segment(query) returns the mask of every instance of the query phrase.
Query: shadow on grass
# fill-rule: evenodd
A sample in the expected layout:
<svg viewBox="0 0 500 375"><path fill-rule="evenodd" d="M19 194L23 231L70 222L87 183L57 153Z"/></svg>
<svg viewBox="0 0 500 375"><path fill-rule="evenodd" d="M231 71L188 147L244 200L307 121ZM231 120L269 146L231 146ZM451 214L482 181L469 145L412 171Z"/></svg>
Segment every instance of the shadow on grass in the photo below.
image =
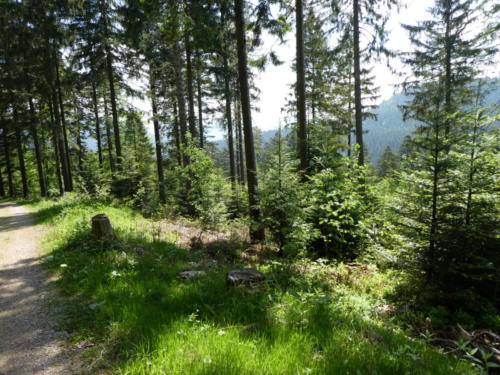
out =
<svg viewBox="0 0 500 375"><path fill-rule="evenodd" d="M64 210L69 209L76 206L81 204L74 201L69 201L67 202L63 202L54 204L42 209L38 210L36 214L36 220L37 224L44 224L53 222Z"/></svg>
<svg viewBox="0 0 500 375"><path fill-rule="evenodd" d="M312 281L290 267L270 266L264 270L271 281L261 289L227 288L225 282L225 274L229 269L242 267L241 263L210 268L205 254L199 251L191 252L166 242L152 242L137 233L116 230L121 242L111 243L92 241L87 228L75 228L73 234L58 246L44 261L53 270L63 275L58 281L61 292L68 301L68 316L62 325L79 339L100 341L109 350L107 367L125 369L140 356L153 357L163 350L176 351L178 347L165 347L161 340L166 336L177 338L184 329L189 330L206 325L212 330L234 330L240 342L257 342L262 353L276 351L278 347L294 340L305 346L292 352L279 354L290 363L290 371L296 372L296 364L307 365L317 353L319 359L315 365L316 373L414 373L451 374L448 360L437 360L437 353L431 352L402 335L380 326L356 311L342 308L339 301L344 295L332 291L328 285L320 281ZM203 370L193 370L189 373L211 373L215 374L238 373L236 359L233 368L215 362ZM56 205L39 212L40 222L49 221L77 203ZM206 276L191 280L178 279L179 272L192 267L207 271ZM228 344L215 337L214 345ZM191 345L202 345L191 336ZM150 373L145 370L126 372L122 373ZM232 356L228 351L226 360Z"/></svg>

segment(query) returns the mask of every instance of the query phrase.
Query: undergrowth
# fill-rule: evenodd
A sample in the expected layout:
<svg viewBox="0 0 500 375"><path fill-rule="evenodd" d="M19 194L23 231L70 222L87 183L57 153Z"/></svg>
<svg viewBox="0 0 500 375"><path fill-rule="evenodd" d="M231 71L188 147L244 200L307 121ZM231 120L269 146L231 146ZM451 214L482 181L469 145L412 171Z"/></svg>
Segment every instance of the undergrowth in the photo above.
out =
<svg viewBox="0 0 500 375"><path fill-rule="evenodd" d="M129 209L93 201L68 198L60 201L42 201L31 205L40 223L52 225L45 239L46 255L41 259L55 276L66 313L61 327L70 333L72 346L85 348L86 365L91 373L101 371L114 374L385 374L474 374L469 364L441 353L423 342L410 338L382 317L379 307L385 305L384 295L393 285L391 274L382 272L371 266L332 264L325 262L269 260L255 266L267 275L268 281L264 287L254 289L225 287L225 272L245 264L229 264L222 259L213 259L201 251L192 251L176 247L174 233L155 233L156 224ZM99 213L108 214L119 239L113 243L94 241L90 236L90 218ZM187 269L205 270L206 275L192 280L180 280L178 273Z"/></svg>

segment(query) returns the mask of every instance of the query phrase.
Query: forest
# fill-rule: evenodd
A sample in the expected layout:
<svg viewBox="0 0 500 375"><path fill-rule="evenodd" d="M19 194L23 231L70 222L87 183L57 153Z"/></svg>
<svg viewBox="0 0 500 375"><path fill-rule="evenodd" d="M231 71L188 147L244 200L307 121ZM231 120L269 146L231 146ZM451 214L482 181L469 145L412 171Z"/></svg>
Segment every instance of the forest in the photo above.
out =
<svg viewBox="0 0 500 375"><path fill-rule="evenodd" d="M38 262L57 279L55 301L65 311L57 320L80 366L65 373L171 374L496 374L500 370L500 150L499 55L500 7L495 0L432 0L425 18L401 25L412 48L398 51L389 47L389 23L408 2L401 0L1 0L0 5L0 204L13 202L27 208L45 233ZM293 42L293 85L272 131L263 131L254 124L261 91L255 81L267 68L285 65L275 50L261 47L272 39L276 45ZM383 64L399 77L398 94L378 108L380 95L375 66ZM91 217L105 213L115 233L103 239L91 232ZM253 271L258 279L232 287L231 271ZM0 218L0 259L9 246L1 235L15 229L9 220ZM0 372L16 374L0 356ZM221 142L211 139L214 128L225 135ZM8 281L0 266L0 281Z"/></svg>

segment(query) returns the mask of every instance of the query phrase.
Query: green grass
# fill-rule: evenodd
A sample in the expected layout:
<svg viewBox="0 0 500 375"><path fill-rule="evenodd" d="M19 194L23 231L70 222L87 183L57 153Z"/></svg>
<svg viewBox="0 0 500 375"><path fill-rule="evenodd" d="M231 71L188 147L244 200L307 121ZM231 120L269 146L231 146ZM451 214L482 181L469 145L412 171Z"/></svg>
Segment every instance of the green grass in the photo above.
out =
<svg viewBox="0 0 500 375"><path fill-rule="evenodd" d="M346 266L329 266L318 263L285 264L278 261L259 266L270 280L268 286L260 289L230 288L225 287L225 271L244 265L219 263L217 267L210 267L205 254L178 248L172 244L174 235L158 236L156 224L141 217L129 209L109 206L93 201L66 200L56 202L42 201L31 205L40 223L50 223L52 228L47 234L45 246L48 252L42 260L52 272L60 276L57 281L67 312L61 326L71 333L74 344L84 342L89 346L84 356L90 361L102 355L97 367L114 374L330 374L474 374L468 363L444 355L420 341L413 340L395 328L390 328L382 322L376 307L384 303L383 294L390 286L390 274L384 274L373 268L350 271ZM90 218L97 213L106 213L110 218L120 240L114 244L94 242L89 236ZM180 280L177 276L180 271L193 268L204 269L208 275L194 280Z"/></svg>

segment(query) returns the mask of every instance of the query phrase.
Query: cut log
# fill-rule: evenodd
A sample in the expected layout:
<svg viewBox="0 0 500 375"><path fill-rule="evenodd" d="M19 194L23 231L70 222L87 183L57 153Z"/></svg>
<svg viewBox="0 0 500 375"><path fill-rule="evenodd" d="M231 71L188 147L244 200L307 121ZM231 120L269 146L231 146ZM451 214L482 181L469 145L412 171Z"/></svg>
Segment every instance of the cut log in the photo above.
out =
<svg viewBox="0 0 500 375"><path fill-rule="evenodd" d="M206 272L197 270L188 270L180 273L179 276L181 279L185 279L187 280L192 279L197 277L201 277L206 275Z"/></svg>
<svg viewBox="0 0 500 375"><path fill-rule="evenodd" d="M94 239L101 240L115 240L116 236L110 222L109 218L104 214L98 214L92 218L92 235Z"/></svg>
<svg viewBox="0 0 500 375"><path fill-rule="evenodd" d="M253 268L246 268L242 269L234 270L228 272L226 276L226 285L231 286L245 285L252 286L259 283L264 282L266 279L265 275L259 271Z"/></svg>

